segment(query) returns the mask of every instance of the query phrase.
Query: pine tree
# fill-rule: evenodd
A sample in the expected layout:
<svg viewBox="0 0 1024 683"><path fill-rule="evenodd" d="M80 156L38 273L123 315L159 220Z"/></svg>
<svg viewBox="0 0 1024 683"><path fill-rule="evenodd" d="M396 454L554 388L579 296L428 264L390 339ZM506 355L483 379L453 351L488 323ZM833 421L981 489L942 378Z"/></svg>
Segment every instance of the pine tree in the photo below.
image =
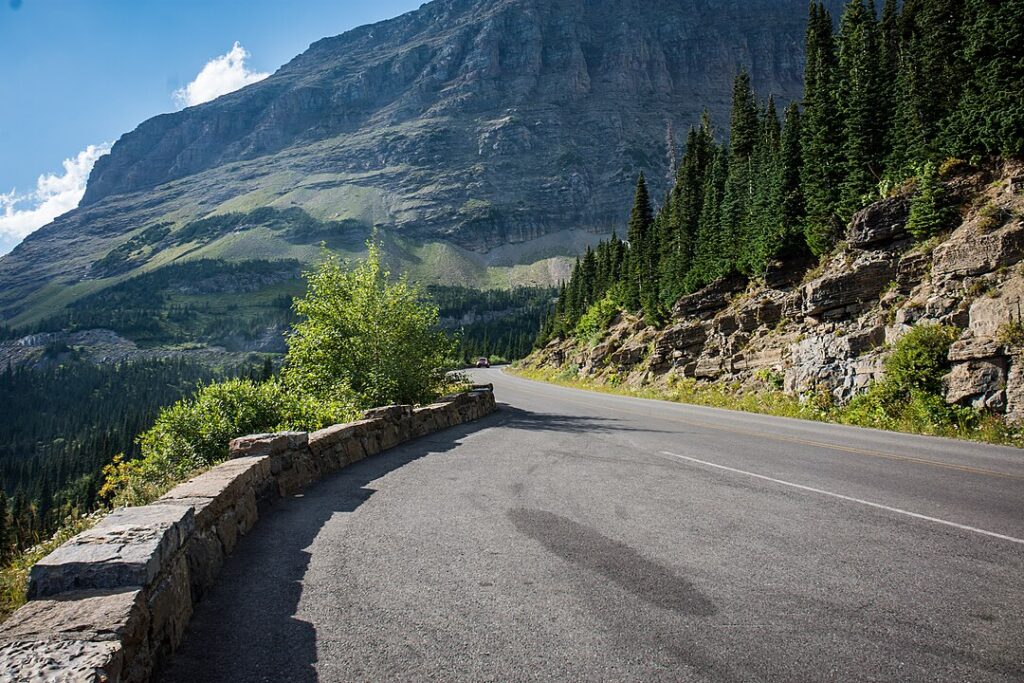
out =
<svg viewBox="0 0 1024 683"><path fill-rule="evenodd" d="M11 515L11 526L16 547L20 548L28 546L31 537L31 526L29 518L30 513L26 496L23 489L19 488L15 494L12 506Z"/></svg>
<svg viewBox="0 0 1024 683"><path fill-rule="evenodd" d="M936 159L941 150L940 134L947 118L954 111L967 75L967 65L962 58L964 0L906 0L901 17L901 45L894 119L890 140L894 141L889 173L895 177L907 176L923 162Z"/></svg>
<svg viewBox="0 0 1024 683"><path fill-rule="evenodd" d="M924 240L937 234L949 227L956 215L952 207L946 190L939 178L934 163L926 162L922 168L917 181L917 190L911 201L910 213L907 224L907 229L917 240Z"/></svg>
<svg viewBox="0 0 1024 683"><path fill-rule="evenodd" d="M896 83L899 70L900 54L900 23L899 0L885 0L878 29L878 79L876 84L878 91L878 130L880 131L882 147L881 154L883 176L888 174L888 162L892 154L892 147L896 142L893 137L895 133L893 126L896 106Z"/></svg>
<svg viewBox="0 0 1024 683"><path fill-rule="evenodd" d="M728 169L728 156L724 148L717 148L706 177L703 192L703 201L698 223L697 240L693 266L686 277L686 291L695 291L727 273L732 265L729 259L732 250L726 245L724 232L722 226L722 201Z"/></svg>
<svg viewBox="0 0 1024 683"><path fill-rule="evenodd" d="M746 71L740 71L734 82L729 144L728 175L726 180L721 211L721 228L728 251L724 256L728 264L728 269L739 265L741 258L740 249L743 239L753 193L754 174L752 157L758 140L759 127L758 106L750 84L750 78Z"/></svg>
<svg viewBox="0 0 1024 683"><path fill-rule="evenodd" d="M842 152L843 164L839 213L844 223L864 204L863 198L873 190L880 176L880 162L883 156L882 143L883 131L880 127L879 115L882 110L879 88L880 81L877 27L873 6L865 5L864 0L851 0L844 11L840 26L839 39L838 74L839 111L843 124Z"/></svg>
<svg viewBox="0 0 1024 683"><path fill-rule="evenodd" d="M836 59L831 16L821 3L812 3L808 27L804 101L804 115L802 121L802 182L806 211L804 229L806 242L815 255L824 254L834 245L838 237L840 225L837 213L839 201L837 189L840 183L842 166L837 141L842 137L836 93Z"/></svg>
<svg viewBox="0 0 1024 683"><path fill-rule="evenodd" d="M804 197L801 182L802 161L801 144L801 114L799 105L792 103L786 108L780 144L780 186L781 216L783 235L781 254L793 254L807 249L803 234L803 226L805 215Z"/></svg>
<svg viewBox="0 0 1024 683"><path fill-rule="evenodd" d="M781 131L774 100L772 96L760 118L758 137L751 159L752 177L751 182L752 194L740 250L739 270L749 276L762 276L769 262L781 251L783 245L782 196L781 188L782 174L780 141Z"/></svg>
<svg viewBox="0 0 1024 683"><path fill-rule="evenodd" d="M963 60L970 70L963 92L947 130L947 152L955 156L1024 157L1024 28L1024 2L994 2L990 0L966 0L966 12L969 19L965 27Z"/></svg>
<svg viewBox="0 0 1024 683"><path fill-rule="evenodd" d="M652 252L654 248L652 237L653 223L653 212L643 172L637 182L628 229L629 253L628 259L627 304L632 310L640 310L652 295L652 286L656 292L654 268L651 263Z"/></svg>

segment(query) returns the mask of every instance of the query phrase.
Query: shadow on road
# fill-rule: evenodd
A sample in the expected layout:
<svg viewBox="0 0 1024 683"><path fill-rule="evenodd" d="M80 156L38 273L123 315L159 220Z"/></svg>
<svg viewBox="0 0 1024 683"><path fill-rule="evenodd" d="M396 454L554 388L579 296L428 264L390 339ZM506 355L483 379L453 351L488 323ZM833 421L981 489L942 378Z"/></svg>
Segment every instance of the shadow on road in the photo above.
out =
<svg viewBox="0 0 1024 683"><path fill-rule="evenodd" d="M510 406L502 403L500 412L487 419L498 419L497 426L530 431L543 431L577 433L620 433L627 432L664 433L664 430L631 427L628 423L617 419L565 414L533 412Z"/></svg>
<svg viewBox="0 0 1024 683"><path fill-rule="evenodd" d="M355 511L375 493L367 484L424 456L444 453L458 446L461 440L474 432L491 427L560 432L619 432L631 430L617 420L583 416L531 412L502 404L498 412L476 422L435 433L350 466L309 487L302 495L280 501L264 512L255 528L240 541L233 555L226 562L217 582L196 609L182 646L153 679L166 682L201 683L208 681L272 681L285 680L297 683L316 681L316 632L313 625L296 617L310 558L309 548L326 522L335 514Z"/></svg>
<svg viewBox="0 0 1024 683"><path fill-rule="evenodd" d="M337 513L353 512L375 493L367 484L424 456L440 454L455 448L463 438L480 429L500 424L505 410L476 422L451 428L406 444L346 468L309 487L304 493L279 502L263 512L256 527L240 541L233 555L227 560L215 585L196 609L181 647L153 678L157 681L186 683L268 681L311 682L317 680L315 626L295 617L311 555L308 550L326 522Z"/></svg>

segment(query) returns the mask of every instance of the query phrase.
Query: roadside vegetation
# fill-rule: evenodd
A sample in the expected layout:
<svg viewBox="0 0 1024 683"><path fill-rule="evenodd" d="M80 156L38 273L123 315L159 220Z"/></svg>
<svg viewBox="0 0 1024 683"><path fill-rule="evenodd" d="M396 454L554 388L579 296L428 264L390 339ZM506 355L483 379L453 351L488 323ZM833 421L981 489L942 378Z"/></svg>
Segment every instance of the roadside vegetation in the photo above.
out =
<svg viewBox="0 0 1024 683"><path fill-rule="evenodd" d="M658 385L632 386L614 376L608 381L581 377L575 364L556 369L514 366L512 372L526 378L595 391L778 416L836 423L917 434L970 440L1024 448L1024 433L1007 425L999 416L964 407L947 405L942 394L942 376L949 370L948 349L956 334L955 328L935 325L916 327L897 342L885 362L884 379L875 383L864 393L845 404L837 403L829 391L811 392L797 397L782 391L782 377L770 372L759 372L755 386L701 381L670 374Z"/></svg>
<svg viewBox="0 0 1024 683"><path fill-rule="evenodd" d="M583 254L540 331L539 343L576 334L577 325L596 308L606 316L609 292L620 308L641 315L654 326L666 321L676 300L726 276L743 276L754 282L828 255L840 244L845 226L858 210L897 191L911 193L910 233L922 244L955 226L958 216L941 181L953 171L1024 157L1024 109L1020 95L1024 71L1019 56L1024 4L1017 2L885 1L878 16L875 3L849 0L837 23L821 2L811 2L808 20L803 99L780 112L773 97L759 98L745 70L735 77L728 131L717 130L708 114L689 132L675 182L658 207L640 174L624 241L615 235Z"/></svg>
<svg viewBox="0 0 1024 683"><path fill-rule="evenodd" d="M203 378L193 395L160 410L151 426L125 447L103 470L102 484L91 498L63 509L53 537L41 542L42 534L24 535L25 522L50 498L41 494L34 501L21 494L11 506L0 491L0 618L24 602L25 579L32 564L62 542L93 522L95 509L148 503L180 482L228 458L228 441L245 434L284 430L312 430L358 418L366 408L397 403L425 403L459 388L461 380L445 374L455 364L456 342L438 327L438 308L404 278L392 278L383 265L380 247L371 241L367 258L349 263L329 254L307 277L307 292L293 303L298 322L293 326L283 366L278 372L269 364L261 374L223 379Z"/></svg>

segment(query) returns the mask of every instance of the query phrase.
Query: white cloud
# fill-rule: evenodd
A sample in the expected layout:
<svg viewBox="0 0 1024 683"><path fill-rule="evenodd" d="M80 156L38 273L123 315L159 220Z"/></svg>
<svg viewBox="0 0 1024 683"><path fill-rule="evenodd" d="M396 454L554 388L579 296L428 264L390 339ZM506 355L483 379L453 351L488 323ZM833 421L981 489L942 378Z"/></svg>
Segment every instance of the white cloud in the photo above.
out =
<svg viewBox="0 0 1024 683"><path fill-rule="evenodd" d="M96 160L110 151L110 143L89 146L74 157L63 161L63 175L51 173L39 176L35 191L25 194L18 194L16 190L6 193L0 193L0 255L8 252L27 235L63 214L76 208L84 194L89 174Z"/></svg>
<svg viewBox="0 0 1024 683"><path fill-rule="evenodd" d="M244 61L251 55L236 41L230 51L207 62L193 81L186 86L174 92L174 98L177 104L183 107L196 105L213 100L218 97L264 79L271 74L267 73L248 71Z"/></svg>

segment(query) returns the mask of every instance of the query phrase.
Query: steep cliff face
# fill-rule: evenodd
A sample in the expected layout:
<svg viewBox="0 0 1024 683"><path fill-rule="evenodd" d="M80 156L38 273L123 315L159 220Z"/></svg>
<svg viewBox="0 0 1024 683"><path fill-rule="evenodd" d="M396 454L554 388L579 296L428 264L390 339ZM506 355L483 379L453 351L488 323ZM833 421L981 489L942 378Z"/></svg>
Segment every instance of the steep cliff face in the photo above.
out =
<svg viewBox="0 0 1024 683"><path fill-rule="evenodd" d="M917 243L905 232L910 203L905 195L877 202L853 217L843 247L803 277L754 285L738 278L720 281L676 302L670 323L658 330L629 315L620 316L604 338L595 344L575 339L556 340L526 361L529 366L571 368L583 376L642 385L679 378L738 383L753 388L776 383L794 396L829 392L837 402L846 402L883 376L883 364L894 343L916 325L942 325L957 329L959 336L948 351L951 370L944 378L946 402L1004 414L1011 422L1024 423L1024 266L1024 163L1012 162L995 175L979 172L948 180L946 189L961 203L961 224L942 238Z"/></svg>
<svg viewBox="0 0 1024 683"><path fill-rule="evenodd" d="M0 262L0 317L24 319L41 305L41 289L73 299L82 288L94 291L107 272L92 265L149 227L167 223L172 236L145 246L169 260L188 254L239 259L288 251L290 257L308 258L322 236L283 242L255 220L199 245L173 239L173 234L203 216L268 207L299 208L357 245L373 225L418 243L443 241L478 266L508 266L576 252L586 234L606 234L621 224L635 174L645 171L656 194L664 191L688 127L706 107L716 121L725 122L733 75L740 66L748 68L759 91L787 102L800 94L806 2L794 0L436 0L411 13L317 42L266 80L206 104L151 119L123 137L94 167L82 207L42 229ZM572 229L576 237L537 241ZM538 247L506 248L531 243Z"/></svg>

